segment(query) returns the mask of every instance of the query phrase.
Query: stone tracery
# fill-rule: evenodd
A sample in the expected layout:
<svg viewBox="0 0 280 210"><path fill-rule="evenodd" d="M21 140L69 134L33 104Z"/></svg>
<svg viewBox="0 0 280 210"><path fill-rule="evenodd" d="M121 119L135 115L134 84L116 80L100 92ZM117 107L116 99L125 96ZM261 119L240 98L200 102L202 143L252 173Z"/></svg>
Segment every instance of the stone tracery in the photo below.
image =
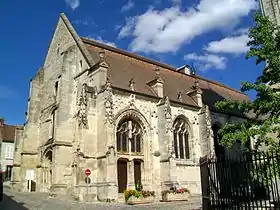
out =
<svg viewBox="0 0 280 210"><path fill-rule="evenodd" d="M175 121L173 127L174 143L175 157L179 159L189 159L190 157L189 138L189 127L187 122L184 118L180 117L178 117Z"/></svg>
<svg viewBox="0 0 280 210"><path fill-rule="evenodd" d="M108 80L105 87L106 96L104 104L105 106L105 114L106 122L108 121L111 125L113 122L113 96L111 84Z"/></svg>
<svg viewBox="0 0 280 210"><path fill-rule="evenodd" d="M117 151L120 152L129 152L138 153L142 152L142 134L143 132L141 127L138 122L129 118L121 122L118 126L116 136L117 134Z"/></svg>
<svg viewBox="0 0 280 210"><path fill-rule="evenodd" d="M78 118L78 123L79 127L82 127L87 128L88 122L87 115L87 111L88 101L86 89L86 84L83 84L81 91L79 95L77 103L78 109L78 111L76 115Z"/></svg>

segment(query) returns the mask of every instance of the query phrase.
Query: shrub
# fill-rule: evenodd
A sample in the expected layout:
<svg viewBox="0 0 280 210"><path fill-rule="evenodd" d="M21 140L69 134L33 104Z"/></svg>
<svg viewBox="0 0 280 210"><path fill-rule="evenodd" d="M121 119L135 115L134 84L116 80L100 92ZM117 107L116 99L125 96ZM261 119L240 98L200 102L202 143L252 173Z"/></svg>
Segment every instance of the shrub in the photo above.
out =
<svg viewBox="0 0 280 210"><path fill-rule="evenodd" d="M140 191L138 192L142 191L143 187L143 186L140 181L138 181L135 186L135 190Z"/></svg>

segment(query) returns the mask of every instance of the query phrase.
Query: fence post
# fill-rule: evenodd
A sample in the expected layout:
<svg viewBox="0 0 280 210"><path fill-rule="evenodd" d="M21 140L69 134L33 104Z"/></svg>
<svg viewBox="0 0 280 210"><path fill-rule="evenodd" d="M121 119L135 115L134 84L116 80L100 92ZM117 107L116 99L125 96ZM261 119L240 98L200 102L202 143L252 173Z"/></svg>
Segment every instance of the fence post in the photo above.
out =
<svg viewBox="0 0 280 210"><path fill-rule="evenodd" d="M201 182L202 200L202 209L205 210L210 210L210 195L209 176L208 161L208 157L206 156L200 158L200 166Z"/></svg>

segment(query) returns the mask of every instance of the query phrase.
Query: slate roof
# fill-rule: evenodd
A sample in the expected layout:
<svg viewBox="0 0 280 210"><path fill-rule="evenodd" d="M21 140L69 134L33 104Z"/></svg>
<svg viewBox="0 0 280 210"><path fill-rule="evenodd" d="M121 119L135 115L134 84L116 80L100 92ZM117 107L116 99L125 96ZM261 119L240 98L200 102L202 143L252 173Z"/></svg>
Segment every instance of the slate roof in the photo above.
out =
<svg viewBox="0 0 280 210"><path fill-rule="evenodd" d="M146 84L155 78L155 70L158 66L160 70L160 75L164 81L164 95L169 97L170 100L174 102L183 103L190 106L199 107L196 103L186 92L191 91L197 78L199 82L199 86L203 92L202 97L203 103L208 105L211 110L215 110L214 103L223 99L229 99L242 101L245 100L249 100L249 97L243 93L217 82L206 79L196 75L189 75L176 71L176 68L170 66L123 50L109 46L87 38L81 38L84 43L87 47L88 51L95 63L99 61L99 53L104 50L105 54L105 62L109 65L108 74L109 79L113 87L115 87L130 91L129 82L132 78L135 83L134 88L135 92L156 97L155 92ZM180 92L182 93L182 100L177 97Z"/></svg>

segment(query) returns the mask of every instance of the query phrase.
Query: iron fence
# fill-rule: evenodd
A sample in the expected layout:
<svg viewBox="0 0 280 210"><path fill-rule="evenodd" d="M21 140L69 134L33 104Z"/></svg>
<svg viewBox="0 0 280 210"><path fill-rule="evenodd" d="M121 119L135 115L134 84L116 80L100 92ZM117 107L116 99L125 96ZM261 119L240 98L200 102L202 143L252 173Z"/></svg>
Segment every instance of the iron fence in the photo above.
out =
<svg viewBox="0 0 280 210"><path fill-rule="evenodd" d="M201 178L203 201L203 210L214 209L280 209L280 153L246 153L248 154L238 155L234 157L223 157L213 160L206 157L206 156L200 159L201 171Z"/></svg>

